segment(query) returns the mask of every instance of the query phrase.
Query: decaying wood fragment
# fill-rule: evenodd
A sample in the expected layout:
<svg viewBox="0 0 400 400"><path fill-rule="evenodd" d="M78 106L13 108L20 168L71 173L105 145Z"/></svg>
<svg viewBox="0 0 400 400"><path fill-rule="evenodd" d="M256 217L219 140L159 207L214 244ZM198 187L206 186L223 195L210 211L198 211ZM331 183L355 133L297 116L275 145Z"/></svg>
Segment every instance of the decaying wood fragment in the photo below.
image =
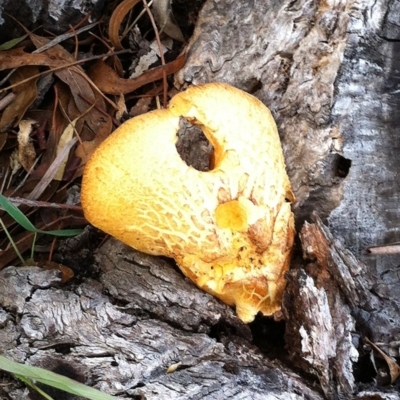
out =
<svg viewBox="0 0 400 400"><path fill-rule="evenodd" d="M317 238L314 242L314 253L308 256L317 257L318 263L325 265L332 278L336 283L350 308L352 314L357 322L357 330L376 343L384 344L383 350L391 356L397 357L400 355L398 347L390 345L396 341L400 328L400 321L398 317L400 308L397 298L388 296L391 287L385 287L384 277L372 274L369 266L358 260L349 250L345 248L342 242L335 238L329 230L318 217L314 215L315 224L314 228L319 232ZM306 224L302 232L307 230ZM306 236L302 235L303 241Z"/></svg>
<svg viewBox="0 0 400 400"><path fill-rule="evenodd" d="M285 340L291 351L291 358L294 363L301 366L303 370L314 371L319 378L322 387L327 398L350 397L357 387L354 374L354 370L361 347L358 338L378 340L391 355L398 354L390 344L399 330L398 318L390 316L398 315L399 310L395 301L383 298L374 293L374 286L379 285L379 280L373 281L367 272L367 266L361 262L334 237L318 216L313 214L313 223L305 223L300 233L305 264L297 269L293 269L288 275L288 285L284 301L284 314L287 321Z"/></svg>
<svg viewBox="0 0 400 400"><path fill-rule="evenodd" d="M382 255L399 254L400 252L400 243L393 243L391 244L384 245L378 246L369 246L366 250L367 254L378 255Z"/></svg>
<svg viewBox="0 0 400 400"><path fill-rule="evenodd" d="M286 343L291 345L291 356L294 361L298 361L305 370L313 369L318 376L327 398L334 398L339 395L348 396L355 391L355 382L353 374L353 365L358 359L358 352L352 341L352 333L356 331L354 319L351 315L351 311L337 281L332 276L328 266L331 254L335 249L330 247L330 243L316 224L305 223L300 234L305 259L309 261L303 268L292 270L288 277L288 286L284 302L285 316L287 320ZM342 282L344 289L347 284Z"/></svg>

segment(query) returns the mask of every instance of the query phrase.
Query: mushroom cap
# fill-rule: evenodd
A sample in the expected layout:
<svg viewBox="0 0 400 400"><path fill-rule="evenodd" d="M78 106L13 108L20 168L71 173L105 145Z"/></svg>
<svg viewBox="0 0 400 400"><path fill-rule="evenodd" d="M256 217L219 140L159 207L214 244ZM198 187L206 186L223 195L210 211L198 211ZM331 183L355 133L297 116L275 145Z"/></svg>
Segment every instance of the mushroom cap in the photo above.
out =
<svg viewBox="0 0 400 400"><path fill-rule="evenodd" d="M93 225L142 252L174 258L183 273L201 288L230 305L235 305L238 316L245 322L251 322L258 312L269 315L280 309L281 298L285 284L284 274L289 266L294 234L294 226L290 203L294 199L287 176L277 128L270 112L257 98L226 84L212 83L191 87L173 97L167 109L154 111L134 118L124 123L94 152L85 169L83 177L81 199L85 216ZM194 124L199 125L214 148L212 171L204 172L198 171L186 164L179 155L175 146L180 116Z"/></svg>

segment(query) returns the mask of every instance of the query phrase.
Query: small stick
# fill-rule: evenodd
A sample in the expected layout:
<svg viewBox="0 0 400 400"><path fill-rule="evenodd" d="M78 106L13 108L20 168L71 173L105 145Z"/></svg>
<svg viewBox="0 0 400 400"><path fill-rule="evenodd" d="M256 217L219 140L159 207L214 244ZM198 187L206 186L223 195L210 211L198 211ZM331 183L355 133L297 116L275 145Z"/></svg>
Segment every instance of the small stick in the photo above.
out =
<svg viewBox="0 0 400 400"><path fill-rule="evenodd" d="M57 66L33 75L20 81L6 87L0 89L0 94L6 91L29 81L38 77L54 72L72 67L77 66L86 62L99 59L113 55L116 55L126 53L130 53L130 50L119 50L121 51L116 51L110 54L110 53L99 55L97 55L82 59L69 63ZM4 83L5 79L3 79L0 84ZM75 72L80 73L77 69ZM10 76L7 76L7 80L8 78Z"/></svg>
<svg viewBox="0 0 400 400"><path fill-rule="evenodd" d="M7 106L13 102L16 96L13 92L10 92L4 97L0 100L0 111L7 107Z"/></svg>
<svg viewBox="0 0 400 400"><path fill-rule="evenodd" d="M55 46L60 43L77 35L88 30L89 30L98 24L98 22L97 22L90 24L76 30L77 31L73 30L70 32L68 32L59 36L58 36L46 44L35 50L31 53L40 53L45 51Z"/></svg>
<svg viewBox="0 0 400 400"><path fill-rule="evenodd" d="M8 200L12 203L18 205L23 204L31 207L52 208L60 209L65 210L82 211L82 206L64 204L49 202L30 200L24 198L16 197L8 197Z"/></svg>
<svg viewBox="0 0 400 400"><path fill-rule="evenodd" d="M153 15L150 10L146 0L142 0L145 9L148 14L155 33L156 39L157 44L159 49L161 62L161 65L165 66L165 60L162 46L159 34ZM167 77L166 72L167 71L163 70L163 107L166 108L167 104L167 90L168 92L167 83Z"/></svg>
<svg viewBox="0 0 400 400"><path fill-rule="evenodd" d="M387 245L373 246L371 246L367 248L366 249L367 254L374 255L384 255L399 254L400 252L400 242L395 242L397 243L392 243Z"/></svg>

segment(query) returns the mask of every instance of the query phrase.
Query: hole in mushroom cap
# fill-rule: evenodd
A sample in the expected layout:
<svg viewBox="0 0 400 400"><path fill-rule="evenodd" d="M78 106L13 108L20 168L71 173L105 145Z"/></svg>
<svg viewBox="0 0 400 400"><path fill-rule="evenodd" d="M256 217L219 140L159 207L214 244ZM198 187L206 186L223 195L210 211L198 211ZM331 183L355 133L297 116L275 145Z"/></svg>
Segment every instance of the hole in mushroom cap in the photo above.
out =
<svg viewBox="0 0 400 400"><path fill-rule="evenodd" d="M337 154L335 158L336 170L336 176L340 177L341 178L345 178L348 174L350 170L352 162L351 160Z"/></svg>
<svg viewBox="0 0 400 400"><path fill-rule="evenodd" d="M181 158L188 166L192 166L196 170L205 172L212 169L212 156L214 151L213 147L204 134L199 126L194 125L182 117L180 119L180 126L177 135L178 139L176 143L176 148Z"/></svg>

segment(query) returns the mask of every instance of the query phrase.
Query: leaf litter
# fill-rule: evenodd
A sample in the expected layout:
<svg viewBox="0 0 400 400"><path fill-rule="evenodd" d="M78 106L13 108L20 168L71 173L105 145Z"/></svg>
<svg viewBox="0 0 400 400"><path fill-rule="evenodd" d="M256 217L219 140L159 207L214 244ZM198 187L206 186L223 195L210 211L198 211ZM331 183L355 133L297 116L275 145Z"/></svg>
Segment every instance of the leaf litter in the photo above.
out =
<svg viewBox="0 0 400 400"><path fill-rule="evenodd" d="M167 76L176 72L184 65L186 58L182 50L183 35L173 18L169 1L154 0L148 3L144 0L124 0L110 15L106 15L98 22L88 24L88 17L64 34L54 37L37 29L35 33L29 31L18 21L14 22L22 27L20 36L0 45L0 193L12 200L38 230L37 233L25 230L5 211L0 208L0 217L21 254L30 250L37 235L41 235L43 231L82 227L87 224L79 204L79 200L68 201L68 192L79 183L84 167L93 152L112 132L122 122L131 116L146 112L160 104L158 96L163 95L165 105L168 94ZM38 249L49 248L47 252L38 252L33 263L44 267L65 268L52 259L54 246L60 242L51 241L47 235L40 238ZM17 255L5 232L0 229L0 269L17 261ZM135 75L130 78L129 66L137 66Z"/></svg>

